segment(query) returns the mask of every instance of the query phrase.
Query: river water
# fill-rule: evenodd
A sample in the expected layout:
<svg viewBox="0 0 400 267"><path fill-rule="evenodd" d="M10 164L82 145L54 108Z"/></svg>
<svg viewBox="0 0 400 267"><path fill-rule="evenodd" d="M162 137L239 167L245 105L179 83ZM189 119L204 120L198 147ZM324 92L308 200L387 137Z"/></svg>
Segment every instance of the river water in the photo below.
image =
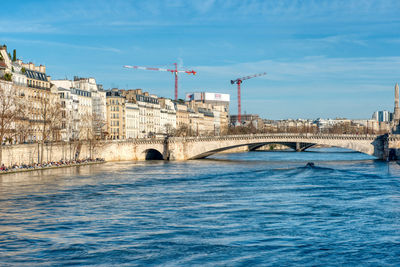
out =
<svg viewBox="0 0 400 267"><path fill-rule="evenodd" d="M310 152L255 152L217 155L210 159L182 162L122 162L6 175L0 176L0 266L58 266L62 265L139 266L159 265L168 266L270 266L310 265L333 266L349 265L376 266L400 266L400 166L395 162L388 163L374 160L369 156L340 149L315 149ZM311 160L316 167L304 167Z"/></svg>

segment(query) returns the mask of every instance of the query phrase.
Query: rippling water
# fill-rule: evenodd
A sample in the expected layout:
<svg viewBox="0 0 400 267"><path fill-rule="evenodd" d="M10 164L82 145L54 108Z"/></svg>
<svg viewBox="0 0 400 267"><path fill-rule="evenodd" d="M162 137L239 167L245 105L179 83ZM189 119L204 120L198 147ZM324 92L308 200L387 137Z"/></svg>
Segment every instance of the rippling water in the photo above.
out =
<svg viewBox="0 0 400 267"><path fill-rule="evenodd" d="M168 266L201 265L217 266L256 265L339 265L400 266L400 166L394 162L390 163L375 161L368 156L339 149L327 149L310 152L256 152L218 155L211 159L183 162L123 162L0 176L0 266L43 265L122 265L131 266L164 265ZM315 167L304 167L308 161L314 161Z"/></svg>

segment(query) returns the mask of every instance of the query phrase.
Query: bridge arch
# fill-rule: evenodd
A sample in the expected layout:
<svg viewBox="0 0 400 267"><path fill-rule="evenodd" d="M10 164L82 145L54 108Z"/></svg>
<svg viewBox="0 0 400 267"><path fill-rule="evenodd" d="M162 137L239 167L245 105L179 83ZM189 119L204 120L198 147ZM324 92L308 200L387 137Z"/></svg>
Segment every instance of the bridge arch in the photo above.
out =
<svg viewBox="0 0 400 267"><path fill-rule="evenodd" d="M304 146L298 146L302 148L296 150L296 143L292 143L288 142L287 143L283 142L266 142L268 143L245 144L237 145L233 146L223 147L204 152L200 154L194 156L188 159L201 159L223 151L235 148L244 146L248 146L250 151L254 150L265 145L272 144L279 144L286 145L290 148L294 150L299 152L304 151L308 148L313 146L318 145L318 143L303 143ZM356 150L350 145L329 145L327 146L333 147L337 147L349 149L358 152L366 154L373 155L368 151L361 149ZM321 145L328 145L326 144L319 144Z"/></svg>
<svg viewBox="0 0 400 267"><path fill-rule="evenodd" d="M277 144L278 145L283 145L298 152L304 151L307 149L312 147L316 145L317 144L312 143L308 143L290 142L270 142L266 143L252 145L249 145L249 151L254 151L264 146L269 145Z"/></svg>
<svg viewBox="0 0 400 267"><path fill-rule="evenodd" d="M164 159L162 153L159 151L155 149L149 148L151 149L148 149L143 152L144 154L144 159L147 160L162 160Z"/></svg>

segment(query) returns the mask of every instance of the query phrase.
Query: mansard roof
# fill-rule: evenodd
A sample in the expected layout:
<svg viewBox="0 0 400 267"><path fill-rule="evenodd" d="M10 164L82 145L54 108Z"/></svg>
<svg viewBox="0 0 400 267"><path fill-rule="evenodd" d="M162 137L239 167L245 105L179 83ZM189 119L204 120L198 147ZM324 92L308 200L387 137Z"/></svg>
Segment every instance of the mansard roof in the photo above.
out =
<svg viewBox="0 0 400 267"><path fill-rule="evenodd" d="M37 80L45 81L47 82L48 80L46 74L41 72L34 71L27 69L26 68L25 75L26 75L28 79L29 78Z"/></svg>

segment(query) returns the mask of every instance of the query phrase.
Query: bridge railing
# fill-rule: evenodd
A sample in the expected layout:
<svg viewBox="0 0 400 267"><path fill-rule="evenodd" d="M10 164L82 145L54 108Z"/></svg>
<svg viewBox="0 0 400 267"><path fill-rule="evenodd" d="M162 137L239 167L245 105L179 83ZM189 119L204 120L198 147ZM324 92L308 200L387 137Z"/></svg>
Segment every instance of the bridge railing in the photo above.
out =
<svg viewBox="0 0 400 267"><path fill-rule="evenodd" d="M207 141L220 140L243 139L263 139L267 138L278 139L337 139L342 139L349 140L347 139L369 140L373 140L380 136L376 135L368 134L359 135L355 134L323 134L317 133L319 134L303 133L279 133L273 134L270 133L266 134L256 134L236 135L214 136L209 136L187 137L171 137L170 141L180 142L178 141Z"/></svg>

